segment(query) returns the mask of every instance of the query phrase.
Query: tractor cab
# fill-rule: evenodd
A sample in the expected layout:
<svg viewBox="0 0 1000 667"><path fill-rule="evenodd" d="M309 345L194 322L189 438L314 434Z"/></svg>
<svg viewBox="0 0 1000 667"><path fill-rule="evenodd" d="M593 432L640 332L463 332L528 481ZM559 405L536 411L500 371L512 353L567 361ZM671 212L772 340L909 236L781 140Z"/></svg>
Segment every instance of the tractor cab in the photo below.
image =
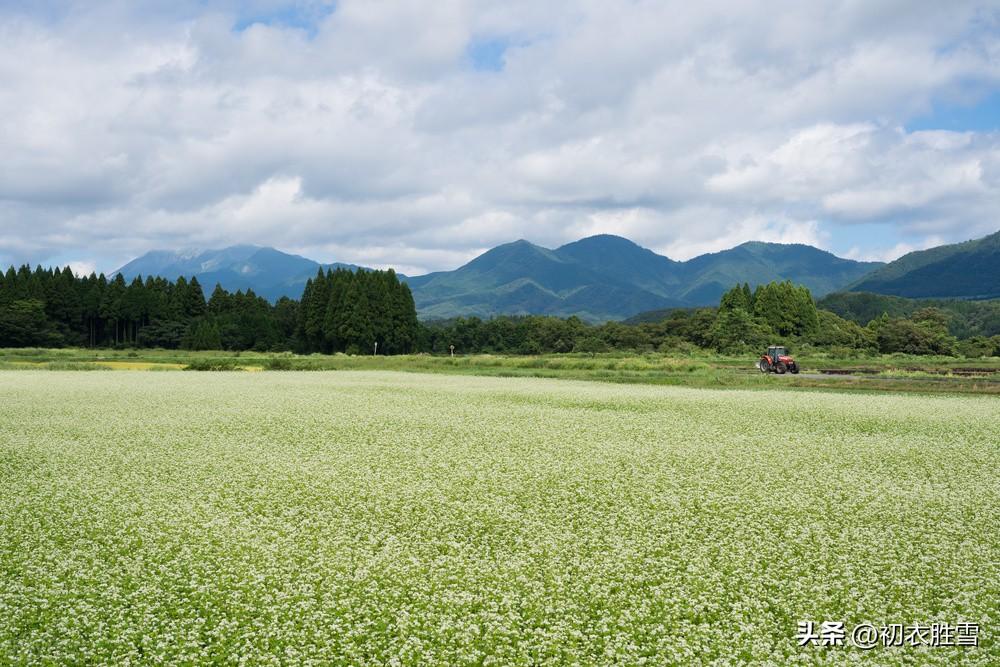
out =
<svg viewBox="0 0 1000 667"><path fill-rule="evenodd" d="M769 346L767 350L767 355L771 360L771 364L777 364L781 357L787 356L787 352L785 347L781 346Z"/></svg>

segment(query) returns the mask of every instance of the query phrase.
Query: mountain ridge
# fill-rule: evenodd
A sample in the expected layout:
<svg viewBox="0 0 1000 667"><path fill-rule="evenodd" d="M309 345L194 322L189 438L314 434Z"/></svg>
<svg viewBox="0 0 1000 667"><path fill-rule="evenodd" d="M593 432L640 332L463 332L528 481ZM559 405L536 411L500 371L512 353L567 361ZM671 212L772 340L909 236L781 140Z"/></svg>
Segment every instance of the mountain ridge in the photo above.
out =
<svg viewBox="0 0 1000 667"><path fill-rule="evenodd" d="M218 282L229 291L252 289L257 294L273 301L285 296L299 297L308 279L314 276L320 268L361 268L354 265L340 263L322 264L301 256L283 252L270 247L251 245L236 245L214 250L193 250L177 251L153 250L129 262L110 275L121 273L127 281L139 276L155 275L171 279L181 276L197 278L208 295Z"/></svg>
<svg viewBox="0 0 1000 667"><path fill-rule="evenodd" d="M807 286L819 296L840 288L880 265L844 259L808 245L753 242L683 261L671 260L622 237L604 234L584 238L550 250L522 240L494 248L457 269L410 280L422 317L443 318L464 315L531 314L576 315L589 320L622 319L643 311L715 304L724 292L737 282L756 284L788 279ZM516 298L498 287L506 283L497 279L491 259L502 256L509 266L523 268L510 274L508 288L519 287ZM571 296L551 273L552 267L570 267L576 289ZM480 270L485 263L494 274L484 281ZM528 280L528 287L512 279Z"/></svg>
<svg viewBox="0 0 1000 667"><path fill-rule="evenodd" d="M989 298L1000 297L1000 230L985 237L908 253L850 284L845 290L851 292L867 292L912 298Z"/></svg>
<svg viewBox="0 0 1000 667"><path fill-rule="evenodd" d="M422 319L442 319L459 316L529 315L578 316L589 321L620 320L643 311L716 304L722 293L738 282L756 284L785 279L808 286L818 297L846 286L881 265L840 258L812 246L751 241L729 249L681 261L670 259L621 236L600 234L573 241L551 250L522 239L493 247L456 269L400 278L409 284ZM227 289L251 289L273 301L282 296L299 297L307 280L321 268L367 268L345 263L323 264L265 246L239 245L216 250L175 252L155 250L135 259L116 271L129 279L137 275L196 276L208 293L217 282Z"/></svg>

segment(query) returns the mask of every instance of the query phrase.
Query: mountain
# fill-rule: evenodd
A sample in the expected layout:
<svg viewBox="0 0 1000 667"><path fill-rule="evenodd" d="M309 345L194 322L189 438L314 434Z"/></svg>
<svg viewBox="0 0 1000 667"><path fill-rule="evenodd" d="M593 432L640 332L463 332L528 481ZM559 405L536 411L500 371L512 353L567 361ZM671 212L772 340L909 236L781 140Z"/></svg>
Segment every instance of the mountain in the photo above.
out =
<svg viewBox="0 0 1000 667"><path fill-rule="evenodd" d="M413 277L399 276L410 285L420 316L424 319L511 314L575 315L589 321L619 320L644 311L717 304L721 294L737 283L748 282L752 285L785 279L808 286L817 297L848 285L881 264L849 261L809 246L750 242L721 252L704 255L683 262L669 259L617 235L597 235L549 249L521 240L497 246L456 269ZM196 276L208 294L218 282L228 290L249 289L273 301L282 296L299 297L306 282L321 267L357 267L345 264L322 265L310 259L254 245L237 245L225 249L183 253L152 251L118 269L128 281L138 275L158 275L168 278Z"/></svg>
<svg viewBox="0 0 1000 667"><path fill-rule="evenodd" d="M562 246L555 251L558 255L591 267L608 279L627 282L648 292L677 301L676 296L683 283L682 263L657 254L625 238L605 234L585 238Z"/></svg>
<svg viewBox="0 0 1000 667"><path fill-rule="evenodd" d="M522 240L496 247L457 269L408 279L421 317L440 318L475 315L485 317L501 314L543 314L563 316L575 315L591 321L625 318L643 311L716 304L723 293L738 282L748 282L752 285L785 279L808 286L817 297L847 285L882 264L846 260L810 246L750 242L722 252L699 256L684 263L668 259L619 236L597 235L550 250Z"/></svg>
<svg viewBox="0 0 1000 667"><path fill-rule="evenodd" d="M816 298L841 288L882 265L878 262L861 262L840 258L830 253L808 245L755 242L747 242L728 250L699 256L684 263L684 286L677 295L692 305L716 305L723 293L737 283L748 282L752 286L777 280L787 280L807 286Z"/></svg>
<svg viewBox="0 0 1000 667"><path fill-rule="evenodd" d="M983 238L909 253L854 282L847 289L854 292L867 292L914 298L922 297L957 298L988 298L1000 296L1000 231Z"/></svg>
<svg viewBox="0 0 1000 667"><path fill-rule="evenodd" d="M631 280L636 276L616 276L609 266L596 259L578 260L571 251L545 249L523 239L493 248L458 269L408 278L420 315L425 318L442 318L473 315L485 317L501 314L539 314L565 316L576 315L588 320L618 319L625 313L677 304L676 299L644 289Z"/></svg>
<svg viewBox="0 0 1000 667"><path fill-rule="evenodd" d="M230 291L251 289L259 295L274 301L283 296L299 298L307 280L315 275L318 269L342 267L356 269L355 265L339 264L322 265L310 259L269 248L250 245L237 245L218 250L187 252L151 251L128 263L111 274L121 273L127 281L138 275L147 276L153 275L171 279L196 277L208 296L217 283Z"/></svg>

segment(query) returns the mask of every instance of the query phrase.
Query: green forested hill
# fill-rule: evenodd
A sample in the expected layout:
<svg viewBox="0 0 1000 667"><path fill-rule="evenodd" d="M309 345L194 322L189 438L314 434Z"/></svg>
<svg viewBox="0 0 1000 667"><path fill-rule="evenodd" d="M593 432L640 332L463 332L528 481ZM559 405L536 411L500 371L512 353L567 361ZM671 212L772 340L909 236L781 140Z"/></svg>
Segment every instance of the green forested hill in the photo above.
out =
<svg viewBox="0 0 1000 667"><path fill-rule="evenodd" d="M864 325L885 313L892 318L908 317L922 308L938 308L948 315L948 327L951 334L961 338L976 336L991 336L1000 334L1000 299L987 300L939 299L912 299L903 297L862 292L840 292L828 295L817 302L817 307L830 311L845 319Z"/></svg>
<svg viewBox="0 0 1000 667"><path fill-rule="evenodd" d="M916 298L939 297L962 298L985 298L1000 297L1000 231L983 238L910 253L882 267L852 284L848 289L855 292L866 292Z"/></svg>
<svg viewBox="0 0 1000 667"><path fill-rule="evenodd" d="M466 315L486 317L502 314L576 315L591 321L618 319L635 312L681 304L679 300L669 295L666 283L671 261L618 237L607 237L607 242L587 243L588 239L553 251L522 240L494 248L454 271L441 272L406 279L413 291L419 313L425 318L444 318ZM643 262L633 263L634 255L640 256Z"/></svg>
<svg viewBox="0 0 1000 667"><path fill-rule="evenodd" d="M691 305L715 305L722 294L736 284L747 282L752 286L786 280L808 287L814 296L818 297L839 289L880 266L878 262L861 262L840 258L830 253L808 245L748 242L727 250L696 257L684 263L684 285L678 295Z"/></svg>
<svg viewBox="0 0 1000 667"><path fill-rule="evenodd" d="M457 269L408 279L422 318L445 318L463 315L486 317L501 314L542 314L564 316L575 315L590 321L623 319L640 312L670 308L717 304L722 294L734 284L744 282L754 285L786 280L805 285L816 295L823 295L850 283L881 264L846 260L810 246L752 242L683 262L668 259L619 236L596 235L550 250L522 240L496 247Z"/></svg>

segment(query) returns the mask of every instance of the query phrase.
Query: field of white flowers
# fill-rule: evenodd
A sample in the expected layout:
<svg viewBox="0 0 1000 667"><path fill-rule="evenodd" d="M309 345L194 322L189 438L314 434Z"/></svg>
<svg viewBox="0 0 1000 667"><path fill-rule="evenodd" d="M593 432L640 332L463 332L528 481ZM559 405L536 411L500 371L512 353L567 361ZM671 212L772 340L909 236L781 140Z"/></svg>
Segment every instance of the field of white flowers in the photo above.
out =
<svg viewBox="0 0 1000 667"><path fill-rule="evenodd" d="M0 663L490 664L1000 664L1000 403L996 398L727 391L557 381L365 372L295 373L0 373ZM895 623L980 623L979 647L797 646L798 621Z"/></svg>

